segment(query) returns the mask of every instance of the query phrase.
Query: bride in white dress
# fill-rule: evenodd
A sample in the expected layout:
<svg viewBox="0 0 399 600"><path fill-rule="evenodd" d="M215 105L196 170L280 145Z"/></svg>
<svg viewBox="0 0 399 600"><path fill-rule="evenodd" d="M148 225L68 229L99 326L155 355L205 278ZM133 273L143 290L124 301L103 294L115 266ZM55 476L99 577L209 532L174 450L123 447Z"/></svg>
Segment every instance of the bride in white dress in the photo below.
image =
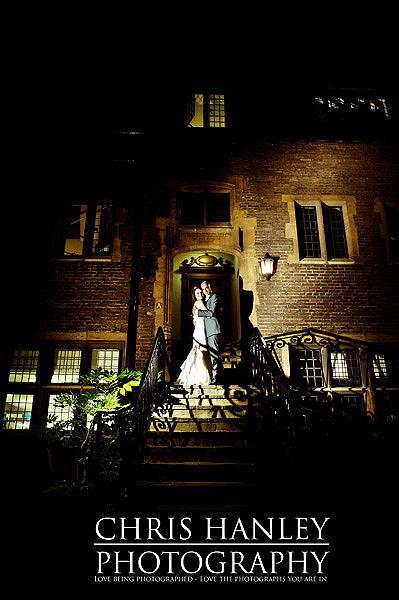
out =
<svg viewBox="0 0 399 600"><path fill-rule="evenodd" d="M205 332L204 317L198 317L198 308L206 310L206 306L203 302L203 295L202 291L199 287L195 287L193 291L194 305L192 310L194 327L193 338L193 345L186 359L181 367L181 373L176 383L187 385L207 385L211 383L212 366L207 349L207 342Z"/></svg>

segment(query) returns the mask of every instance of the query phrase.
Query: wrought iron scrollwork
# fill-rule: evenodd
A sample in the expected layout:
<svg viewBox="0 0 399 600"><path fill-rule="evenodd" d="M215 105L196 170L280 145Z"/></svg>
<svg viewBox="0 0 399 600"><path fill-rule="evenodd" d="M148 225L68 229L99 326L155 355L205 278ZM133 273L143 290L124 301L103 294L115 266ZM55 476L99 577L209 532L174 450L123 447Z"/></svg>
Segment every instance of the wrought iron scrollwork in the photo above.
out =
<svg viewBox="0 0 399 600"><path fill-rule="evenodd" d="M265 397L272 403L275 409L280 413L289 413L291 406L291 399L289 387L285 379L285 376L274 356L271 348L266 345L258 329L255 327L249 342L249 352L250 372L253 383L262 389Z"/></svg>
<svg viewBox="0 0 399 600"><path fill-rule="evenodd" d="M171 406L169 384L166 380L166 372L170 372L170 368L165 339L161 326L157 332L138 388L135 389L131 396L131 403L118 410L97 412L92 423L85 442L85 446L82 450L86 456L82 464L86 465L88 462L87 457L89 446L91 450L90 468L94 476L101 468L101 458L104 454L104 448L107 453L109 447L117 454L120 467L120 480L123 487L134 475L134 466L140 463L145 446L146 437L152 421L154 410L161 414L167 411L170 404Z"/></svg>
<svg viewBox="0 0 399 600"><path fill-rule="evenodd" d="M131 412L128 408L125 413L126 419L126 436L130 438L131 443L134 447L133 452L137 454L137 459L142 454L145 444L145 439L150 426L154 410L164 411L170 397L169 386L166 381L165 372L170 370L165 338L161 326L158 330L143 373L135 400L135 406ZM124 410L120 412L123 419Z"/></svg>

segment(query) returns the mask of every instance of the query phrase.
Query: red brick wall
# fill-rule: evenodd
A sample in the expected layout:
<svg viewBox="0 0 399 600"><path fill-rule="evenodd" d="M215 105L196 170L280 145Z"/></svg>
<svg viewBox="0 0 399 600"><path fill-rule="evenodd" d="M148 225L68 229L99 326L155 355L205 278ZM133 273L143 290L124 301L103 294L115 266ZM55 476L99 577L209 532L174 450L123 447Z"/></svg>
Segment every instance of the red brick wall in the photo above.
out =
<svg viewBox="0 0 399 600"><path fill-rule="evenodd" d="M34 301L38 301L34 321L30 324L33 329L44 331L61 331L70 332L86 330L97 331L114 331L127 332L128 304L130 285L132 245L134 220L131 212L125 223L120 226L122 260L118 262L98 261L81 261L49 260L46 273L42 276L41 289Z"/></svg>
<svg viewBox="0 0 399 600"><path fill-rule="evenodd" d="M256 253L259 258L267 251L280 256L277 274L268 282L263 280L258 283L257 290L260 302L257 311L259 329L266 335L310 326L344 333L399 333L398 265L387 265L385 246L380 234L380 215L374 212L375 197L397 201L399 197L398 147L390 144L329 142L288 142L240 144L231 145L211 174L200 172L205 179L225 180L237 175L247 179L246 190L239 203L249 216L257 218ZM125 224L121 226L121 262L79 262L51 261L41 280L39 291L26 296L27 312L21 310L18 327L28 337L28 331L127 331L128 306L134 229L137 225L136 210L132 205ZM287 256L293 252L293 241L285 238L285 225L288 221L287 205L280 200L283 194L318 194L353 195L357 198L357 214L355 218L358 232L360 254L364 264L347 266L287 264ZM159 237L155 227L155 217L169 214L168 199L163 187L168 180L186 181L192 179L192 173L176 173L164 171L168 174L145 187L143 237L141 255L150 254L160 255ZM154 334L154 277L140 279L140 297L137 346L137 367L143 367L152 343Z"/></svg>
<svg viewBox="0 0 399 600"><path fill-rule="evenodd" d="M392 145L334 142L258 144L256 148L244 147L233 157L232 166L234 172L248 178L248 189L242 200L242 207L248 211L248 217L257 217L256 250L259 257L267 251L280 256L277 274L268 282L263 280L258 283L259 306L257 311L259 329L265 335L311 326L337 332L356 333L399 333L398 278L399 265L387 265L385 245L380 232L380 215L373 211L376 197L399 201L399 148ZM358 234L360 255L363 261L362 265L308 265L287 263L287 255L293 252L293 241L285 238L285 224L289 221L286 203L281 200L282 194L318 194L353 195L357 198L357 214L355 218Z"/></svg>

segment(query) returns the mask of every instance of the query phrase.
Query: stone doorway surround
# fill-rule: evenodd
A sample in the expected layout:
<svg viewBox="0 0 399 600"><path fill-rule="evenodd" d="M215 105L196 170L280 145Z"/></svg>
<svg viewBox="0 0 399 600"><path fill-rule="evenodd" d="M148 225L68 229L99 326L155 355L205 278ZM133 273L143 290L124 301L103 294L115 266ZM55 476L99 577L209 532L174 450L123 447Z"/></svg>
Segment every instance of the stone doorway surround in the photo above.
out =
<svg viewBox="0 0 399 600"><path fill-rule="evenodd" d="M178 190L188 188L190 184L170 185L170 213L168 217L158 217L156 222L160 243L160 251L154 287L154 305L155 311L154 336L159 326L163 327L168 342L179 333L176 323L176 312L180 306L179 299L175 298L176 283L176 272L183 260L195 259L207 252L215 257L230 260L234 266L238 292L238 278L241 277L244 290L251 290L254 295L254 308L250 317L253 326L257 325L256 307L258 303L257 290L258 272L255 246L256 218L248 218L247 211L240 209L240 199L245 192L247 182L241 177L232 177L226 182L201 182L201 185L206 185L223 192L229 192L231 201L231 222L229 226L188 227L179 225L176 199ZM239 310L239 302L236 309ZM240 333L238 328L238 338Z"/></svg>

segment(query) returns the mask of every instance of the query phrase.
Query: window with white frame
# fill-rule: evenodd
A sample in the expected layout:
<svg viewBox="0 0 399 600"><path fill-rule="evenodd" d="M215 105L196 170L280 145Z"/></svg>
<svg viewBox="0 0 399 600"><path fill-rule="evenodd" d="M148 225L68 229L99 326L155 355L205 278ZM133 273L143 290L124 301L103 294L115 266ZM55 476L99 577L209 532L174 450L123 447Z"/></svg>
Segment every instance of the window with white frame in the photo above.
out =
<svg viewBox="0 0 399 600"><path fill-rule="evenodd" d="M54 371L51 379L51 383L78 383L80 374L82 350L74 349L57 349L55 352Z"/></svg>
<svg viewBox="0 0 399 600"><path fill-rule="evenodd" d="M47 427L53 427L55 423L70 421L74 416L71 407L56 400L57 397L79 385L80 376L90 370L100 368L118 373L120 367L121 347L117 347L118 343L106 342L100 347L101 342L93 345L87 343L83 347L69 346L64 342L66 346L56 347L52 343L46 344L42 343L40 347L31 347L17 348L8 355L9 361L5 366L7 372L5 388L0 403L0 415L3 415L1 428L19 430L40 429L42 423L47 423ZM87 415L87 426L93 421L93 415ZM43 400L43 395L48 397L48 406ZM34 423L31 419L34 414Z"/></svg>
<svg viewBox="0 0 399 600"><path fill-rule="evenodd" d="M340 350L335 350L330 352L330 360L332 372L332 386L357 386L361 385L361 376L358 352L354 349L342 349Z"/></svg>
<svg viewBox="0 0 399 600"><path fill-rule="evenodd" d="M72 407L68 405L57 400L58 395L54 394L50 394L49 399L47 415L47 428L53 428L55 424L69 422L66 428L71 429L73 428L72 422L70 422L73 418L73 412Z"/></svg>
<svg viewBox="0 0 399 600"><path fill-rule="evenodd" d="M93 348L92 353L91 368L94 369L101 368L105 370L110 371L117 372L119 368L120 353L119 349L101 349Z"/></svg>

